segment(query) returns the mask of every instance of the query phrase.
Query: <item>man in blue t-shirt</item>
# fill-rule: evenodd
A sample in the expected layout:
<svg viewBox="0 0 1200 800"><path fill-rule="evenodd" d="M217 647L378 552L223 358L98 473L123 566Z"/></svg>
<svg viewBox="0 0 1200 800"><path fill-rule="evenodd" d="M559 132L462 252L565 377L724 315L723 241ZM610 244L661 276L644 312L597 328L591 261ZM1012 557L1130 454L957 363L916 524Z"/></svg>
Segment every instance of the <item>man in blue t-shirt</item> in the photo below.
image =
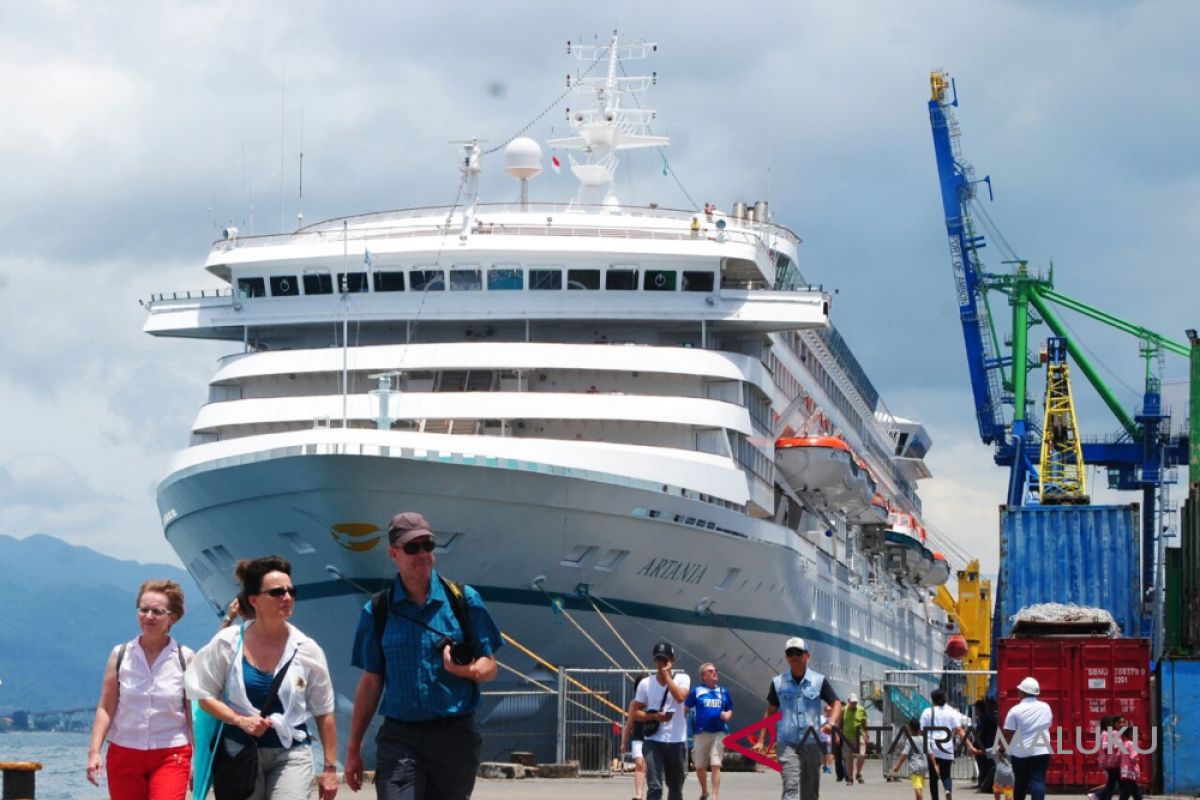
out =
<svg viewBox="0 0 1200 800"><path fill-rule="evenodd" d="M728 690L718 684L718 671L713 663L705 663L700 666L701 684L691 689L685 701L686 708L695 708L693 760L700 786L702 800L709 800L710 796L707 787L707 771L712 771L712 787L711 800L718 800L721 768L724 753L723 738L729 729L727 723L732 715L732 701Z"/></svg>

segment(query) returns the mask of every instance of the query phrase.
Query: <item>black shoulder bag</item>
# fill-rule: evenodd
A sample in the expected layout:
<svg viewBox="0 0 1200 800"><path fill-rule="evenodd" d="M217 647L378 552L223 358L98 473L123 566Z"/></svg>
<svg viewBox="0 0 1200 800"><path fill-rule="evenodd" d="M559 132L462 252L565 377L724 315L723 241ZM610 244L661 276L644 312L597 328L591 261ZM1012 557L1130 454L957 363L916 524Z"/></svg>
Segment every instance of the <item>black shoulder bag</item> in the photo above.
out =
<svg viewBox="0 0 1200 800"><path fill-rule="evenodd" d="M662 723L659 721L656 720L652 721L647 721L643 723L643 738L647 739L657 733ZM663 689L664 693L657 712L662 712L664 708L667 697L669 693L669 688L664 686Z"/></svg>
<svg viewBox="0 0 1200 800"><path fill-rule="evenodd" d="M241 733L234 725L222 725L219 741L216 746L211 770L213 794L217 800L244 800L254 793L259 773L258 764L258 738L245 735L230 734L234 731ZM262 708L264 717L276 701L280 687L296 654L294 650L292 655L275 675Z"/></svg>

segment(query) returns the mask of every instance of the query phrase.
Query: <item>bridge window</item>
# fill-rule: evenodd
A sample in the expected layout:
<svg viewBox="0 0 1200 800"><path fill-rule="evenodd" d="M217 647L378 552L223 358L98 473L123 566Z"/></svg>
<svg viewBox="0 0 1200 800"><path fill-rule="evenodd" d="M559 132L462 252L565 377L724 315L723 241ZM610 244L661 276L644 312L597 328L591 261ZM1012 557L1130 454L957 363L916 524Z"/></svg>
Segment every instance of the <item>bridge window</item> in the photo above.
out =
<svg viewBox="0 0 1200 800"><path fill-rule="evenodd" d="M714 285L714 273L705 271L683 271L682 288L683 291L705 292L712 292Z"/></svg>
<svg viewBox="0 0 1200 800"><path fill-rule="evenodd" d="M341 292L348 293L363 293L368 291L367 272L354 272L352 273L338 273L338 285Z"/></svg>
<svg viewBox="0 0 1200 800"><path fill-rule="evenodd" d="M243 298L257 298L266 296L265 280L262 278L239 278L237 282L238 295Z"/></svg>
<svg viewBox="0 0 1200 800"><path fill-rule="evenodd" d="M524 286L523 274L521 269L513 267L502 267L487 270L487 290L494 291L523 290Z"/></svg>
<svg viewBox="0 0 1200 800"><path fill-rule="evenodd" d="M304 293L307 295L331 294L333 290L332 285L332 278L331 273L327 272L316 272L304 274L303 281Z"/></svg>
<svg viewBox="0 0 1200 800"><path fill-rule="evenodd" d="M452 269L450 272L450 289L453 291L461 291L482 290L481 270L477 269Z"/></svg>
<svg viewBox="0 0 1200 800"><path fill-rule="evenodd" d="M299 294L299 285L295 276L272 276L270 279L270 288L272 296L295 296Z"/></svg>
<svg viewBox="0 0 1200 800"><path fill-rule="evenodd" d="M404 273L400 271L387 271L373 273L374 283L374 291L379 292L387 292L404 291L405 287L404 278Z"/></svg>
<svg viewBox="0 0 1200 800"><path fill-rule="evenodd" d="M605 288L610 291L632 291L637 289L638 277L638 271L635 269L611 269L606 272Z"/></svg>
<svg viewBox="0 0 1200 800"><path fill-rule="evenodd" d="M529 290L562 290L562 271L559 269L531 269L529 272Z"/></svg>
<svg viewBox="0 0 1200 800"><path fill-rule="evenodd" d="M669 270L646 270L644 276L643 289L647 291L675 291L677 275L675 271Z"/></svg>
<svg viewBox="0 0 1200 800"><path fill-rule="evenodd" d="M597 269L573 269L568 271L568 290L600 290L600 271Z"/></svg>
<svg viewBox="0 0 1200 800"><path fill-rule="evenodd" d="M427 269L415 269L410 272L410 287L412 291L443 291L445 288L445 280L443 270Z"/></svg>

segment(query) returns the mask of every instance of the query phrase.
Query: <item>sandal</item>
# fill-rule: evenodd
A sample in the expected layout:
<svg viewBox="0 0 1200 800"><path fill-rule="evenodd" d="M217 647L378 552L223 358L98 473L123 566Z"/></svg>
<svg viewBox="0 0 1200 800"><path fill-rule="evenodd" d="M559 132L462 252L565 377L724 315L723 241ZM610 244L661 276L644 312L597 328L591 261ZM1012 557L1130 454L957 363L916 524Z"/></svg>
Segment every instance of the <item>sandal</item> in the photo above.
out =
<svg viewBox="0 0 1200 800"><path fill-rule="evenodd" d="M861 775L857 775L856 777L857 783L861 784L865 784L864 780Z"/></svg>

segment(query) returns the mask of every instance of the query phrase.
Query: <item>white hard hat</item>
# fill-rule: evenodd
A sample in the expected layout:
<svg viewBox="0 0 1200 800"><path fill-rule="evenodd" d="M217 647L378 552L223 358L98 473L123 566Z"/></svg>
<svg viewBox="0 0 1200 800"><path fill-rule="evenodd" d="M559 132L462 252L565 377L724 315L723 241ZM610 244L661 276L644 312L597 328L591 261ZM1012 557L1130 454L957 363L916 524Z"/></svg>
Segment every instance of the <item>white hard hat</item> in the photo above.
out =
<svg viewBox="0 0 1200 800"><path fill-rule="evenodd" d="M1028 695L1036 696L1040 695L1040 684L1034 677L1030 676L1025 678L1018 684L1017 689L1021 692Z"/></svg>

